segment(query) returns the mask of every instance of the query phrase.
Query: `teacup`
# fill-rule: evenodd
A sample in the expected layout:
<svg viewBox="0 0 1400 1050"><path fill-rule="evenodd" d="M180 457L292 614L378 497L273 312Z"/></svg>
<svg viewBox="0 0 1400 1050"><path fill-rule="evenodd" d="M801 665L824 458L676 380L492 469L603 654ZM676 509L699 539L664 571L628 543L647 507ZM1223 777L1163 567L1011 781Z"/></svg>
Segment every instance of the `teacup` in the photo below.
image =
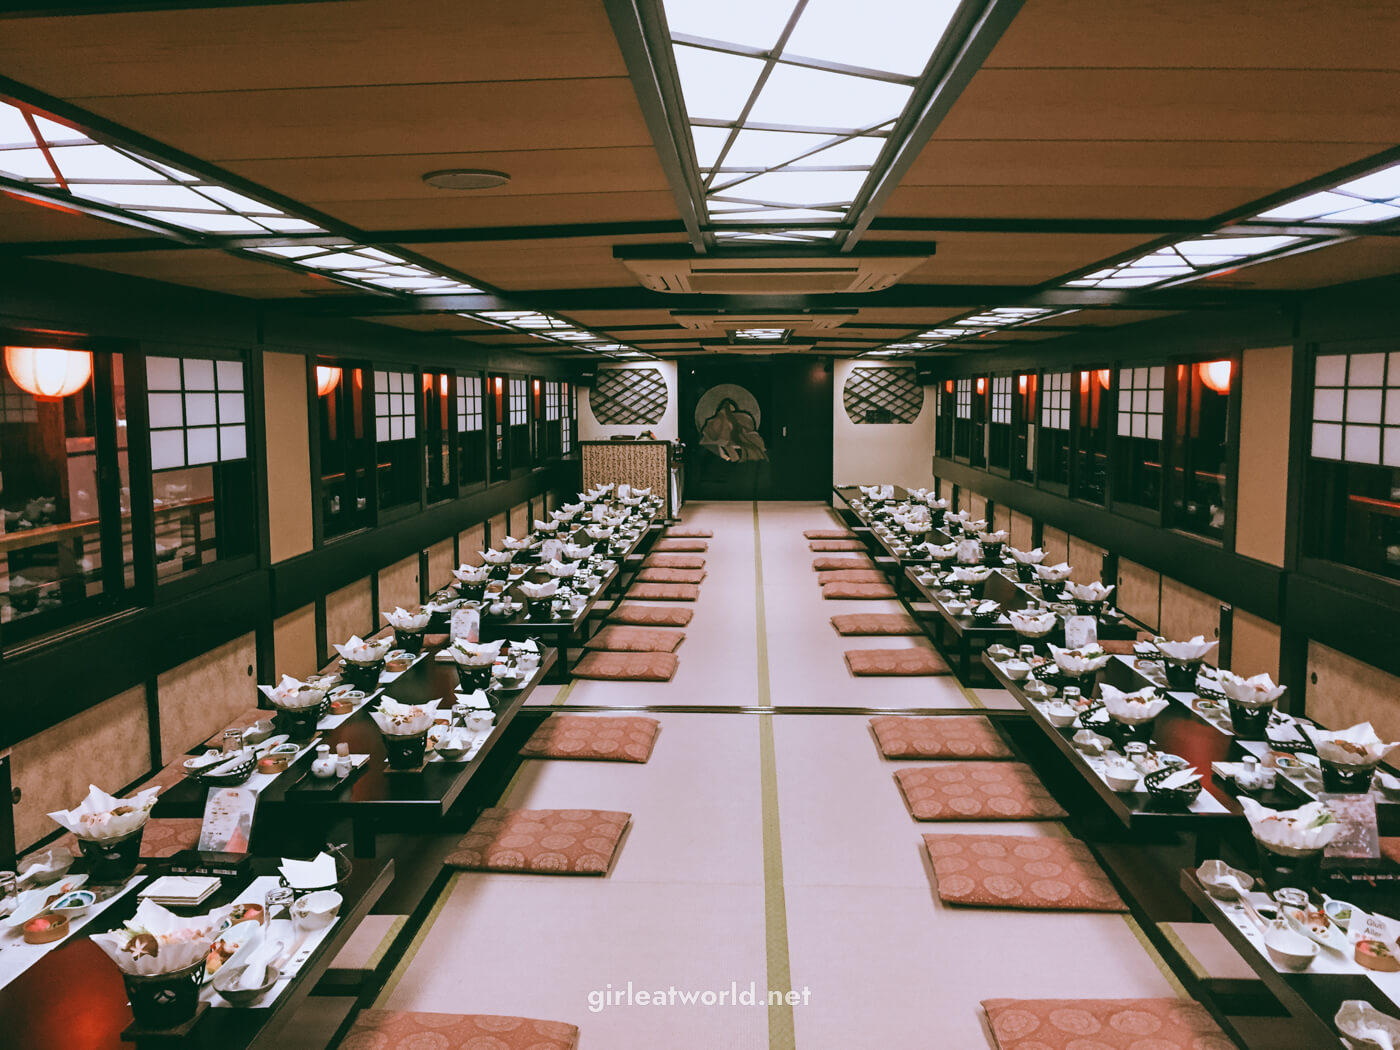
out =
<svg viewBox="0 0 1400 1050"><path fill-rule="evenodd" d="M304 929L311 930L321 929L329 925L337 916L342 904L341 894L333 890L319 890L297 899L292 906L294 921Z"/></svg>

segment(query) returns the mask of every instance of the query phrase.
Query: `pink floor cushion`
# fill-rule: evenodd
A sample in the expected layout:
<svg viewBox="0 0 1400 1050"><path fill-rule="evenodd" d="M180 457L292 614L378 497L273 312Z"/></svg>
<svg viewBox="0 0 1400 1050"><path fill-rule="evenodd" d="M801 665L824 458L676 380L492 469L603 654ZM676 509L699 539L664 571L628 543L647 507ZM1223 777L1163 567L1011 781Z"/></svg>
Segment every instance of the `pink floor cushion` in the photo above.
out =
<svg viewBox="0 0 1400 1050"><path fill-rule="evenodd" d="M699 597L699 588L696 584L676 583L653 583L641 582L633 585L625 595L627 599L648 600L693 601Z"/></svg>
<svg viewBox="0 0 1400 1050"><path fill-rule="evenodd" d="M945 903L981 907L1036 910L1121 912L1128 909L1084 843L1078 840L1014 835L924 834L924 844L934 868L938 894Z"/></svg>
<svg viewBox="0 0 1400 1050"><path fill-rule="evenodd" d="M668 682L673 678L678 666L678 657L672 652L617 652L589 651L573 667L571 673L575 678L597 680L652 682Z"/></svg>
<svg viewBox="0 0 1400 1050"><path fill-rule="evenodd" d="M604 627L585 643L585 649L618 652L674 652L685 638L685 633L670 628L662 627L612 625Z"/></svg>
<svg viewBox="0 0 1400 1050"><path fill-rule="evenodd" d="M887 583L855 583L839 582L822 582L822 595L824 599L859 600L894 599L896 595L894 588Z"/></svg>
<svg viewBox="0 0 1400 1050"><path fill-rule="evenodd" d="M838 633L845 636L921 636L923 633L917 621L908 615L902 613L871 613L841 614L831 617L831 623Z"/></svg>
<svg viewBox="0 0 1400 1050"><path fill-rule="evenodd" d="M1115 655L1125 655L1130 656L1134 654L1136 641L1132 639L1111 639L1098 642L1099 646L1106 652Z"/></svg>
<svg viewBox="0 0 1400 1050"><path fill-rule="evenodd" d="M623 812L586 810L532 810L495 807L484 810L470 830L444 861L450 867L467 870L559 874L604 875L610 867L632 814Z"/></svg>
<svg viewBox="0 0 1400 1050"><path fill-rule="evenodd" d="M932 648L921 646L907 648L852 650L844 652L845 660L852 676L923 676L946 675L951 673L946 661Z"/></svg>
<svg viewBox="0 0 1400 1050"><path fill-rule="evenodd" d="M646 558L643 563L644 568L701 569L706 567L706 559L698 555L678 554L655 554Z"/></svg>
<svg viewBox="0 0 1400 1050"><path fill-rule="evenodd" d="M894 759L1010 759L1015 756L987 719L977 716L922 717L902 716L881 716L870 719L869 723L883 757Z"/></svg>
<svg viewBox="0 0 1400 1050"><path fill-rule="evenodd" d="M804 539L812 540L854 539L855 535L851 530L843 528L833 529L810 529L803 532Z"/></svg>
<svg viewBox="0 0 1400 1050"><path fill-rule="evenodd" d="M704 539L664 538L655 543L652 550L656 552L667 553L702 553L708 551L708 544Z"/></svg>
<svg viewBox="0 0 1400 1050"><path fill-rule="evenodd" d="M622 717L554 714L546 718L522 747L519 754L528 758L595 760L645 763L650 758L659 729L659 722L652 718L630 716Z"/></svg>
<svg viewBox="0 0 1400 1050"><path fill-rule="evenodd" d="M1059 819L1068 816L1026 764L1014 762L945 762L896 770L894 775L914 819L923 821L1026 820Z"/></svg>
<svg viewBox="0 0 1400 1050"><path fill-rule="evenodd" d="M988 1018L997 1050L1234 1050L1234 1046L1199 1003L1177 998L1154 999L986 1000L981 1004Z"/></svg>
<svg viewBox="0 0 1400 1050"><path fill-rule="evenodd" d="M712 538L714 534L712 529L692 526L669 527L664 535L671 538Z"/></svg>
<svg viewBox="0 0 1400 1050"><path fill-rule="evenodd" d="M608 623L626 624L644 626L684 627L689 624L695 612L690 608L651 606L629 603L620 605L606 617Z"/></svg>
<svg viewBox="0 0 1400 1050"><path fill-rule="evenodd" d="M338 1045L338 1050L576 1050L580 1029L567 1023L504 1016L438 1013L369 1009L359 1013L345 1038Z"/></svg>
<svg viewBox="0 0 1400 1050"><path fill-rule="evenodd" d="M809 543L809 549L813 552L849 552L866 551L865 543L855 539L833 539L831 540L815 540Z"/></svg>
<svg viewBox="0 0 1400 1050"><path fill-rule="evenodd" d="M855 570L870 569L874 567L874 562L868 557L838 557L822 556L814 559L812 563L813 569L818 571L841 570Z"/></svg>
<svg viewBox="0 0 1400 1050"><path fill-rule="evenodd" d="M202 828L202 820L198 818L154 818L148 820L143 829L139 856L144 858L157 859L169 857L183 850L197 848ZM81 854L81 848L76 837L70 831L37 851L64 848L75 855ZM144 787L152 786L149 782Z"/></svg>
<svg viewBox="0 0 1400 1050"><path fill-rule="evenodd" d="M637 574L636 579L641 582L700 584L704 579L707 573L702 569L652 568L643 567Z"/></svg>
<svg viewBox="0 0 1400 1050"><path fill-rule="evenodd" d="M886 583L888 578L882 571L872 568L867 569L844 569L821 571L817 573L818 582L823 585L834 582L851 583Z"/></svg>

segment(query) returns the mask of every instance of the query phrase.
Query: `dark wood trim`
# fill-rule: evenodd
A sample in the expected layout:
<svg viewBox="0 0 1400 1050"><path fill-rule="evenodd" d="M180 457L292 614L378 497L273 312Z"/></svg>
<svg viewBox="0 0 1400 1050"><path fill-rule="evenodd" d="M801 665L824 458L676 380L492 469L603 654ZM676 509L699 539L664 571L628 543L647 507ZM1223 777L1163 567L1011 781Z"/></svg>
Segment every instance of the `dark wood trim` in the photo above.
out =
<svg viewBox="0 0 1400 1050"><path fill-rule="evenodd" d="M1394 625L1400 617L1400 603L1394 594L1387 595L1385 600L1345 588L1301 572L1289 574L1284 611L1284 623L1303 637L1313 640L1395 675L1400 675L1400 648L1395 645Z"/></svg>

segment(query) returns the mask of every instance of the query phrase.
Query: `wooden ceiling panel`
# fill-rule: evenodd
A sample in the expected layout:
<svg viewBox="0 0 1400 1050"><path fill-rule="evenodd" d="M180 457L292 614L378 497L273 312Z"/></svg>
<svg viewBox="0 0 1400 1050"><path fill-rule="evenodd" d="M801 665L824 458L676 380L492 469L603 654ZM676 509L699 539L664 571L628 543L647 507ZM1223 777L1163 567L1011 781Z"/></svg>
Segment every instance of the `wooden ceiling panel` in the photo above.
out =
<svg viewBox="0 0 1400 1050"><path fill-rule="evenodd" d="M675 323L669 310L572 310L569 315L580 323L593 327L608 329L619 327L640 326L653 326L659 328L675 327Z"/></svg>
<svg viewBox="0 0 1400 1050"><path fill-rule="evenodd" d="M1110 327L1136 323L1142 321L1159 319L1169 316L1179 311L1098 309L1081 309L1072 314L1048 319L1044 324L1055 327Z"/></svg>
<svg viewBox="0 0 1400 1050"><path fill-rule="evenodd" d="M1068 234L987 234L950 233L939 236L937 253L906 276L909 283L990 284L1036 284L1133 248L1144 240L1136 236Z"/></svg>
<svg viewBox="0 0 1400 1050"><path fill-rule="evenodd" d="M1078 67L1387 69L1400 70L1400 7L1391 0L1350 0L1343 6L1304 0L1131 0L1027 0L986 61L985 67Z"/></svg>
<svg viewBox="0 0 1400 1050"><path fill-rule="evenodd" d="M306 90L256 90L186 94L159 94L112 97L75 97L74 102L139 132L214 163L244 159L331 157L593 147L651 146L651 140L629 79L612 78L473 83L415 84Z"/></svg>
<svg viewBox="0 0 1400 1050"><path fill-rule="evenodd" d="M923 186L900 185L890 196L881 215L913 217L978 217L1064 219L1087 218L1204 219L1235 209L1270 193L1275 187L1264 185L1247 189L1236 188L1109 186Z"/></svg>
<svg viewBox="0 0 1400 1050"><path fill-rule="evenodd" d="M1374 143L1400 141L1400 109L1392 104L1400 88L1400 72L1338 73L1320 70L1216 70L982 69L973 78L935 134L938 140L1139 140Z"/></svg>
<svg viewBox="0 0 1400 1050"><path fill-rule="evenodd" d="M1265 289L1313 289L1400 272L1400 239L1387 237L1364 237L1336 245L1291 256L1275 261L1242 268L1229 274L1198 284L1203 288L1235 287Z"/></svg>
<svg viewBox="0 0 1400 1050"><path fill-rule="evenodd" d="M118 239L151 236L148 232L138 230L116 223L8 197L0 192L0 241L5 243L80 240Z"/></svg>
<svg viewBox="0 0 1400 1050"><path fill-rule="evenodd" d="M468 332L485 334L502 332L498 327L455 314L434 313L385 316L372 316L360 318L360 320L423 332L449 332L453 333Z"/></svg>
<svg viewBox="0 0 1400 1050"><path fill-rule="evenodd" d="M50 261L69 263L117 273L241 296L264 297L294 296L303 292L330 293L341 287L325 278L218 251L191 249L173 249L148 252L124 252L49 256Z"/></svg>
<svg viewBox="0 0 1400 1050"><path fill-rule="evenodd" d="M479 3L466 6L459 0L357 0L353 2L226 6L187 10L134 12L9 20L0 39L0 66L9 76L59 97L127 95L355 85L623 76L627 73L603 6L571 0L533 0L529 4Z"/></svg>
<svg viewBox="0 0 1400 1050"><path fill-rule="evenodd" d="M439 202L461 200L488 201L504 197L589 193L665 191L670 190L655 149L648 145L610 149L575 149L378 156L236 161L225 165L231 172L295 199L322 206L339 201L420 200ZM467 193L436 189L421 181L427 172L456 168L471 168L505 172L512 180L501 188Z"/></svg>
<svg viewBox="0 0 1400 1050"><path fill-rule="evenodd" d="M451 227L564 224L618 221L680 220L675 200L669 191L635 193L585 193L535 196L461 197L444 195L425 200L317 202L307 202L332 216L363 229L433 229Z"/></svg>
<svg viewBox="0 0 1400 1050"><path fill-rule="evenodd" d="M969 303L966 307L952 308L915 308L861 307L858 312L858 320L874 324L896 324L922 328L936 325L943 321L963 314L981 304Z"/></svg>

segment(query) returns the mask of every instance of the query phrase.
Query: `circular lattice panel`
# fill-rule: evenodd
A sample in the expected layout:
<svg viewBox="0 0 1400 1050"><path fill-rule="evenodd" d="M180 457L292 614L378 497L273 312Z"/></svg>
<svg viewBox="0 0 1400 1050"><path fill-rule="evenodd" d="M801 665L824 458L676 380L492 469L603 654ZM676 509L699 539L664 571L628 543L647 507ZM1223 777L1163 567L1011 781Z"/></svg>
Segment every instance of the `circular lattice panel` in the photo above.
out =
<svg viewBox="0 0 1400 1050"><path fill-rule="evenodd" d="M855 423L913 423L920 414L924 399L924 390L918 381L915 369L911 367L855 367L847 377L843 391L843 403L848 417Z"/></svg>
<svg viewBox="0 0 1400 1050"><path fill-rule="evenodd" d="M589 406L598 423L604 425L625 426L653 424L660 421L666 410L668 399L667 385L660 371L654 367L618 369L599 369L589 397Z"/></svg>

